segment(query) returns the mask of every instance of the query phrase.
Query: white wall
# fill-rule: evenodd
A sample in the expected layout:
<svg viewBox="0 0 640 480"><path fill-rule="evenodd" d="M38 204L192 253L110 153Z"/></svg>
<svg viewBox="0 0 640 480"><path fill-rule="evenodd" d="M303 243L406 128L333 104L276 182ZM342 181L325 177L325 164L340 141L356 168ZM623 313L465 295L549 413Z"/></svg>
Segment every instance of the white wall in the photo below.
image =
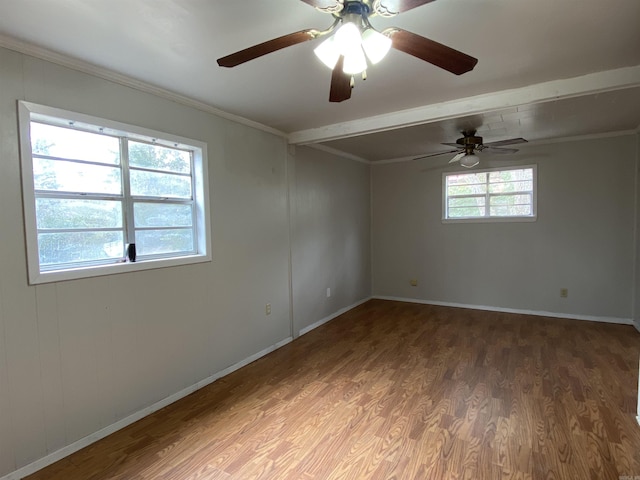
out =
<svg viewBox="0 0 640 480"><path fill-rule="evenodd" d="M290 300L290 230L287 170L287 147L284 139L130 88L0 48L0 477L33 462L287 339L291 335ZM213 261L208 263L34 286L27 285L20 184L16 100L26 100L192 138L208 143L211 206ZM325 308L306 313L306 298L297 307L302 323L369 293L368 271L362 271L359 241L369 246L369 232L354 239L345 227L349 223L348 210L334 220L340 224L332 228L333 203L313 204L314 213L327 219L314 233L319 243L298 244L296 256L302 263L319 256L313 249L338 240L335 235L346 234L343 246L334 250L348 273L330 278L337 294ZM320 199L328 197L321 190L329 187L324 172L316 184L302 161L299 191L308 185ZM369 190L369 184L361 182L359 166L352 171L348 163L341 166L348 178L339 181L344 191L350 178L358 183L353 188ZM265 316L265 303L272 303L272 315ZM345 201L352 198L343 191ZM325 227L329 238L323 240Z"/></svg>
<svg viewBox="0 0 640 480"><path fill-rule="evenodd" d="M435 164L434 159L373 166L373 261L374 295L410 298L428 301L623 319L627 321L632 317L633 275L634 178L636 139L630 136L522 147L519 164L538 164L538 221L528 223L499 223L443 224L441 220L442 198L442 170L428 168ZM560 288L569 288L569 298L560 299ZM411 278L419 279L417 288L408 285ZM485 166L492 161L489 156L483 155ZM492 166L509 164L494 161Z"/></svg>
<svg viewBox="0 0 640 480"><path fill-rule="evenodd" d="M345 159L309 147L297 147L291 156L292 165L291 180L293 284L294 336L334 313L371 295L370 204L370 169L368 165ZM331 289L331 297L327 298L327 288Z"/></svg>

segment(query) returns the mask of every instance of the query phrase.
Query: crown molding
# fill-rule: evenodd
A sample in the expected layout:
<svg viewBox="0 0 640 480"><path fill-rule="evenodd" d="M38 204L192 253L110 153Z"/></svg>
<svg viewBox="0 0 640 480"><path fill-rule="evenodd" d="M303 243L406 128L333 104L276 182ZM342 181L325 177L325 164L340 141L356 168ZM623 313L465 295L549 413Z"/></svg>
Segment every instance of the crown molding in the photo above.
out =
<svg viewBox="0 0 640 480"><path fill-rule="evenodd" d="M374 162L352 154L330 147L320 144L310 144L304 146L311 148L340 157L361 163L369 165L373 164Z"/></svg>
<svg viewBox="0 0 640 480"><path fill-rule="evenodd" d="M209 104L148 83L113 71L82 60L53 51L0 33L0 47L43 60L106 80L169 100L234 122L285 138L287 134L281 131L255 121L223 111Z"/></svg>

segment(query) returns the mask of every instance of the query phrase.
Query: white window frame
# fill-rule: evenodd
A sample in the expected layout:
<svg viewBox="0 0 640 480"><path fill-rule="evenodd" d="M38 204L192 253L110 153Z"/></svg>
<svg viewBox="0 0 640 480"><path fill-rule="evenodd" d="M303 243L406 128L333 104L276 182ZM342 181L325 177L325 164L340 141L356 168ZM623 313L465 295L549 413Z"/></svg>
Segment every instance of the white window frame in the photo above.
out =
<svg viewBox="0 0 640 480"><path fill-rule="evenodd" d="M444 172L442 175L442 223L490 223L513 222L535 222L537 219L537 165L523 165L521 166L513 166L497 168L492 168L468 171ZM492 216L457 218L448 218L448 214L447 177L464 174L500 172L502 171L528 169L532 169L532 204L532 214L527 216ZM486 194L487 201L486 204L488 213L489 199L490 195L488 190Z"/></svg>
<svg viewBox="0 0 640 480"><path fill-rule="evenodd" d="M18 100L18 109L23 199L28 275L30 285L98 276L207 262L211 261L211 230L209 216L209 199L207 157L207 143L175 135L56 108ZM195 249L193 253L170 256L151 256L131 262L114 261L108 264L103 261L81 266L63 266L58 269L41 269L39 261L38 236L36 217L36 194L33 175L33 161L30 130L31 121L38 121L49 124L68 127L71 121L76 128L86 131L128 138L132 140L192 151L193 184L195 236L194 241ZM128 166L122 165L123 172L127 172ZM132 228L130 219L127 219L129 229ZM126 201L133 201L130 196Z"/></svg>

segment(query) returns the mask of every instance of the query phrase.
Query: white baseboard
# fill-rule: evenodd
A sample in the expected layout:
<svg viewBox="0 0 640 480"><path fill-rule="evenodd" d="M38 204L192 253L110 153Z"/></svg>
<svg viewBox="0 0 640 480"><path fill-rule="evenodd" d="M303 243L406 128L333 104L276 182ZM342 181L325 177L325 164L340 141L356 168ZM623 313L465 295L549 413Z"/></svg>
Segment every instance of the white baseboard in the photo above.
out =
<svg viewBox="0 0 640 480"><path fill-rule="evenodd" d="M119 421L70 444L44 457L0 478L0 480L19 480L40 470L125 427L169 405L229 374L293 341L292 337L289 337L257 353L182 390L124 418Z"/></svg>
<svg viewBox="0 0 640 480"><path fill-rule="evenodd" d="M299 332L299 336L301 336L328 322L352 309L372 299L374 297L368 297L366 298L346 307L339 310L328 316L321 319L306 327L302 328Z"/></svg>
<svg viewBox="0 0 640 480"><path fill-rule="evenodd" d="M631 318L594 316L577 314L569 314L556 312L540 311L521 309L517 309L489 306L464 304L399 297L387 296L373 296L374 299L389 300L404 302L424 304L442 306L499 312L531 315L549 317L610 323L628 325L635 325Z"/></svg>

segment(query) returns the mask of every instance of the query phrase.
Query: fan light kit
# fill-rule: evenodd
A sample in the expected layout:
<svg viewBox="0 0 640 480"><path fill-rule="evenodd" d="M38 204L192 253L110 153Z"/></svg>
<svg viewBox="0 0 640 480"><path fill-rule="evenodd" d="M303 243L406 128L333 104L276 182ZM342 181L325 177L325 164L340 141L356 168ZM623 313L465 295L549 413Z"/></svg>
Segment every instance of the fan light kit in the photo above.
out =
<svg viewBox="0 0 640 480"><path fill-rule="evenodd" d="M368 8L365 4L358 2L351 2L345 6L351 11L341 17L342 26L338 27L334 34L315 48L314 53L326 66L333 70L338 62L340 56L344 56L343 72L350 75L362 74L367 68L367 57L372 64L376 64L384 58L392 46L392 39L376 30L369 23L366 12Z"/></svg>
<svg viewBox="0 0 640 480"><path fill-rule="evenodd" d="M477 59L439 43L416 34L394 27L378 32L369 21L369 16L392 17L435 0L301 0L322 12L330 14L335 18L333 24L325 30L309 29L282 36L248 48L218 59L217 63L224 67L233 67L275 51L307 41L331 35L314 49L314 53L326 66L332 70L330 96L330 102L339 102L349 99L354 85L354 75L362 74L364 80L368 66L377 64L385 57L392 47L458 75L471 71L477 63Z"/></svg>
<svg viewBox="0 0 640 480"><path fill-rule="evenodd" d="M460 160L460 165L467 168L470 168L474 167L479 164L479 157L473 153L469 154L464 153L466 154Z"/></svg>

